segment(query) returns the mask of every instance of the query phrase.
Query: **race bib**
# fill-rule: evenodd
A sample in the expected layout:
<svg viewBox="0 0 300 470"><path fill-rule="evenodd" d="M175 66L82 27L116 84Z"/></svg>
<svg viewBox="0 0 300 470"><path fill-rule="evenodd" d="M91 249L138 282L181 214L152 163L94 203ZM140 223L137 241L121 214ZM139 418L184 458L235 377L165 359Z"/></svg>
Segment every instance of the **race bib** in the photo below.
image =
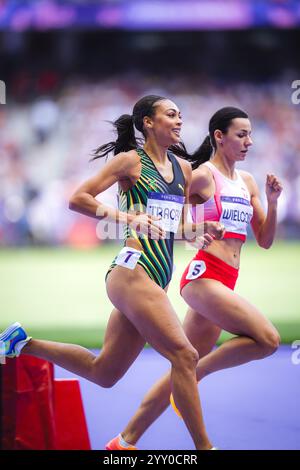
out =
<svg viewBox="0 0 300 470"><path fill-rule="evenodd" d="M136 267L137 262L139 259L142 253L142 251L137 250L133 248L127 246L122 249L118 255L115 260L115 262L117 265L125 267L132 270Z"/></svg>
<svg viewBox="0 0 300 470"><path fill-rule="evenodd" d="M148 192L147 209L147 214L157 217L161 218L157 223L167 232L171 232L176 233L178 229L179 223L181 218L182 210L184 202L184 196L152 192Z"/></svg>
<svg viewBox="0 0 300 470"><path fill-rule="evenodd" d="M222 213L220 221L225 227L226 231L231 232L247 235L247 228L252 219L253 213L253 208L249 200L244 198L231 196L221 196Z"/></svg>
<svg viewBox="0 0 300 470"><path fill-rule="evenodd" d="M188 272L186 276L187 281L188 280L192 280L196 279L202 275L206 270L206 265L204 261L199 261L195 260L190 263Z"/></svg>

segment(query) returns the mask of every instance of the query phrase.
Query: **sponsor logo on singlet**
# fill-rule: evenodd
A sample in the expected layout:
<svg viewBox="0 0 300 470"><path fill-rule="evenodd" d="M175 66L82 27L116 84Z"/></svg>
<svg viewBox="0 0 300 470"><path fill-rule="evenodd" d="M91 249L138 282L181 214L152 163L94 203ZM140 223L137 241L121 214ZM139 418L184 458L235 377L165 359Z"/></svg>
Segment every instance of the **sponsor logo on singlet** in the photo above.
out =
<svg viewBox="0 0 300 470"><path fill-rule="evenodd" d="M181 189L182 193L184 193L184 189L182 185L180 184L178 184L178 188Z"/></svg>

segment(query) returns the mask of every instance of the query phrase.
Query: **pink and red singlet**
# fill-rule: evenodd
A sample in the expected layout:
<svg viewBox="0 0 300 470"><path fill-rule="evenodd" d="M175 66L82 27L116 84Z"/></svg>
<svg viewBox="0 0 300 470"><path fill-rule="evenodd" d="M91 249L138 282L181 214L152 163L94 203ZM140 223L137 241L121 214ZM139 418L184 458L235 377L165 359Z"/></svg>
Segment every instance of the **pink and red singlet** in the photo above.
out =
<svg viewBox="0 0 300 470"><path fill-rule="evenodd" d="M235 172L236 178L232 180L226 177L210 162L205 162L204 165L208 167L213 175L216 189L214 195L198 208L193 206L192 213L193 222L198 223L202 221L217 221L223 224L226 230L224 238L236 238L245 242L247 235L247 229L251 221L253 214L253 208L251 204L251 197L246 184L237 170ZM233 290L235 286L239 270L231 266L220 259L201 249L200 249L196 255L189 264L183 274L180 285L180 292L183 287L194 279L207 278L218 280L228 287Z"/></svg>

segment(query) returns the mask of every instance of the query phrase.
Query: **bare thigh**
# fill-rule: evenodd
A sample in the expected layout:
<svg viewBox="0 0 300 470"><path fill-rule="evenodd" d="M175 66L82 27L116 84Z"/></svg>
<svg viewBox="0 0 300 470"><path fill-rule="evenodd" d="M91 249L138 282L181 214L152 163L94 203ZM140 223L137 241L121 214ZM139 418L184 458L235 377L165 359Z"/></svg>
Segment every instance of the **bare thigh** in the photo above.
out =
<svg viewBox="0 0 300 470"><path fill-rule="evenodd" d="M115 308L111 314L108 322L105 334L103 346L101 353L95 360L95 365L100 376L107 377L110 382L114 383L123 376L137 357L145 345L145 341L133 324L129 321L125 315Z"/></svg>
<svg viewBox="0 0 300 470"><path fill-rule="evenodd" d="M135 327L142 337L153 347L164 356L172 361L179 350L188 347L192 348L184 332L181 324L164 290L150 279L142 267L137 265L134 271L129 270L120 266L115 267L110 274L107 280L107 292L111 301L118 310L122 311L127 318Z"/></svg>
<svg viewBox="0 0 300 470"><path fill-rule="evenodd" d="M219 337L222 330L218 325L216 325L202 315L197 311L189 307L183 323L183 327L186 334L189 340L198 352L200 358L208 354L212 349L216 343Z"/></svg>
<svg viewBox="0 0 300 470"><path fill-rule="evenodd" d="M221 328L234 334L248 336L258 341L264 340L266 334L271 333L278 334L276 330L269 320L254 306L246 300L219 282L211 279L201 279L192 281L183 288L182 293L183 297L190 307L196 310L200 310L202 315L207 319Z"/></svg>
<svg viewBox="0 0 300 470"><path fill-rule="evenodd" d="M101 354L95 359L95 364L98 370L99 375L109 378L111 382L114 382L123 376L138 356L145 345L145 340L140 334L131 321L121 312L115 308L112 312L109 319L106 330ZM167 293L168 286L164 289Z"/></svg>

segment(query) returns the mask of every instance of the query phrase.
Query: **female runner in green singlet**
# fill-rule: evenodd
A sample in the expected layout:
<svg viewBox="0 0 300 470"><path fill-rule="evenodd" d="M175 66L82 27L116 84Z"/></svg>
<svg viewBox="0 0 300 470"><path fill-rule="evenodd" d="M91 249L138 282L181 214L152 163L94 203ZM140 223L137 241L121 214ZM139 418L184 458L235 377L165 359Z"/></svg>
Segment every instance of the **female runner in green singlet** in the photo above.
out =
<svg viewBox="0 0 300 470"><path fill-rule="evenodd" d="M166 98L151 95L143 98L135 104L132 115L122 115L115 123L118 135L117 141L99 147L96 157L102 157L114 150L115 157L105 165L96 176L83 183L71 198L70 208L89 216L125 224L125 245L113 262L105 279L108 296L115 307L109 320L101 353L97 356L82 346L31 339L24 346L22 352L48 360L104 387L111 387L123 376L147 342L171 362L171 388L184 420L197 449L211 449L212 445L204 428L195 371L199 355L187 338L165 291L171 279L173 266L173 244L175 232L182 229L184 234L193 232L196 224L189 224L181 217L184 200L188 198L189 187L191 179L191 167L189 163L171 154L169 147L180 142L181 116L176 104ZM119 184L121 211L99 203L95 197L117 182ZM206 234L199 238L200 245L212 243L213 237L222 238L224 230L219 222L209 222L205 227ZM134 127L144 134L145 140L144 148L139 148L134 131Z"/></svg>

